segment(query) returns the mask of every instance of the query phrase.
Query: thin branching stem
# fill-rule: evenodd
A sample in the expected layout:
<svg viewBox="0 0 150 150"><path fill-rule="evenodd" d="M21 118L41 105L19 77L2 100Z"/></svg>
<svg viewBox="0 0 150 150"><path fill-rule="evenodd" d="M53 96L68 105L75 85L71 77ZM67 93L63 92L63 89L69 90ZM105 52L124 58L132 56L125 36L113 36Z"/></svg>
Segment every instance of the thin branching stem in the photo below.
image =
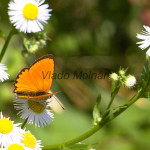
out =
<svg viewBox="0 0 150 150"><path fill-rule="evenodd" d="M7 37L3 47L1 51L0 58L0 62L1 62L5 54L9 43L12 37L16 32L16 31L12 29Z"/></svg>
<svg viewBox="0 0 150 150"><path fill-rule="evenodd" d="M25 126L27 122L28 118L26 118L21 127L22 130Z"/></svg>
<svg viewBox="0 0 150 150"><path fill-rule="evenodd" d="M136 95L129 100L127 104L124 105L117 110L109 116L103 119L103 117L100 123L99 124L95 126L91 129L85 133L80 136L73 139L69 141L65 142L61 144L53 145L45 146L44 145L43 150L51 150L62 149L63 147L67 147L71 145L75 144L82 141L86 139L95 133L99 130L109 122L116 118L118 116L122 113L127 109L141 97L143 93L143 90L140 89L136 94Z"/></svg>

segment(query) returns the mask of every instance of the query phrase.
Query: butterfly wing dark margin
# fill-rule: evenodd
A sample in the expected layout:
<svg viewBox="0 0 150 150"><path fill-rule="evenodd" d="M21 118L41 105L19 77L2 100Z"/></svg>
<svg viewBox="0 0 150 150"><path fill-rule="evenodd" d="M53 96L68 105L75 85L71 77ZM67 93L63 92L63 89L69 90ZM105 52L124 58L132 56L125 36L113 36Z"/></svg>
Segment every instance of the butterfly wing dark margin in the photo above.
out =
<svg viewBox="0 0 150 150"><path fill-rule="evenodd" d="M17 76L14 85L15 86L14 93L29 93L46 92L46 93L50 90L52 82L52 78L54 70L54 58L53 56L49 54L50 55L46 55L36 60L29 68L25 68L21 70L19 74Z"/></svg>

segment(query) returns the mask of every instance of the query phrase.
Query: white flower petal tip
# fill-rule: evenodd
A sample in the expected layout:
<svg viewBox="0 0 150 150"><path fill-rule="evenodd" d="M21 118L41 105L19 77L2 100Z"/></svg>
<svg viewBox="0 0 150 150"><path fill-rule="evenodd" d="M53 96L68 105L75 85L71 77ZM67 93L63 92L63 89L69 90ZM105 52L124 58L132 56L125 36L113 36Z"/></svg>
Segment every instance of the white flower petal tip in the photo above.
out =
<svg viewBox="0 0 150 150"><path fill-rule="evenodd" d="M0 78L1 82L5 82L3 81L9 79L9 77L10 75L4 71L7 70L8 70L6 66L5 65L0 63Z"/></svg>
<svg viewBox="0 0 150 150"><path fill-rule="evenodd" d="M139 35L138 33L136 37L141 40L142 40L142 41L135 43L140 45L138 47L143 50L149 47L150 45L150 27L144 25L143 28L144 26L145 31L142 31ZM150 55L150 52L145 53L148 54L150 56L149 53Z"/></svg>
<svg viewBox="0 0 150 150"><path fill-rule="evenodd" d="M150 48L149 48L146 53L149 57L150 55Z"/></svg>
<svg viewBox="0 0 150 150"><path fill-rule="evenodd" d="M10 21L15 27L17 29L21 32L28 33L32 33L39 32L44 29L43 26L45 23L46 25L48 18L49 20L51 15L52 14L48 13L52 11L52 9L48 9L49 5L47 4L42 4L46 1L44 0L15 0L13 1L11 0L9 4L8 5L8 13Z"/></svg>

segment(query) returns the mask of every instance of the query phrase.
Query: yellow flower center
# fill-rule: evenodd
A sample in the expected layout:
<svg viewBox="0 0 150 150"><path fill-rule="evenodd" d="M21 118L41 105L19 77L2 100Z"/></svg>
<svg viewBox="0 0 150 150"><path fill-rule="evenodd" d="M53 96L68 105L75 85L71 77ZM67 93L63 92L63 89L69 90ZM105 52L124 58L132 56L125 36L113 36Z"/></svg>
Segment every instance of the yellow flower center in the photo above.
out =
<svg viewBox="0 0 150 150"><path fill-rule="evenodd" d="M13 129L13 124L10 119L9 121L7 118L3 118L1 119L0 120L0 133L6 134L10 133Z"/></svg>
<svg viewBox="0 0 150 150"><path fill-rule="evenodd" d="M42 113L45 109L45 105L39 102L34 101L30 101L29 99L28 104L28 105L30 108L32 110L36 113Z"/></svg>
<svg viewBox="0 0 150 150"><path fill-rule="evenodd" d="M24 133L23 134L23 139L21 141L26 147L31 148L35 148L36 146L36 138L34 137L35 136L30 133L31 132L26 132Z"/></svg>
<svg viewBox="0 0 150 150"><path fill-rule="evenodd" d="M13 144L9 145L10 146L6 149L9 150L25 150L24 147L18 144Z"/></svg>
<svg viewBox="0 0 150 150"><path fill-rule="evenodd" d="M37 18L38 14L38 7L35 5L31 3L29 3L25 5L23 9L23 15L26 19L30 20L33 20Z"/></svg>

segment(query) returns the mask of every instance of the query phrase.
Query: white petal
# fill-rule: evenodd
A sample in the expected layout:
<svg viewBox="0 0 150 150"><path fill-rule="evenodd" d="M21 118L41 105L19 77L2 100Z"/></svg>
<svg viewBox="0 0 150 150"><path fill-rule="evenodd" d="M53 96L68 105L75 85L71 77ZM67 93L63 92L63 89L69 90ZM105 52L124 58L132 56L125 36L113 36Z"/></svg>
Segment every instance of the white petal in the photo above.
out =
<svg viewBox="0 0 150 150"><path fill-rule="evenodd" d="M0 64L0 79L3 83L3 81L9 79L9 77L10 75L4 71L7 70L8 70L6 66L4 64Z"/></svg>
<svg viewBox="0 0 150 150"><path fill-rule="evenodd" d="M146 53L149 57L150 55L150 48L149 48Z"/></svg>

